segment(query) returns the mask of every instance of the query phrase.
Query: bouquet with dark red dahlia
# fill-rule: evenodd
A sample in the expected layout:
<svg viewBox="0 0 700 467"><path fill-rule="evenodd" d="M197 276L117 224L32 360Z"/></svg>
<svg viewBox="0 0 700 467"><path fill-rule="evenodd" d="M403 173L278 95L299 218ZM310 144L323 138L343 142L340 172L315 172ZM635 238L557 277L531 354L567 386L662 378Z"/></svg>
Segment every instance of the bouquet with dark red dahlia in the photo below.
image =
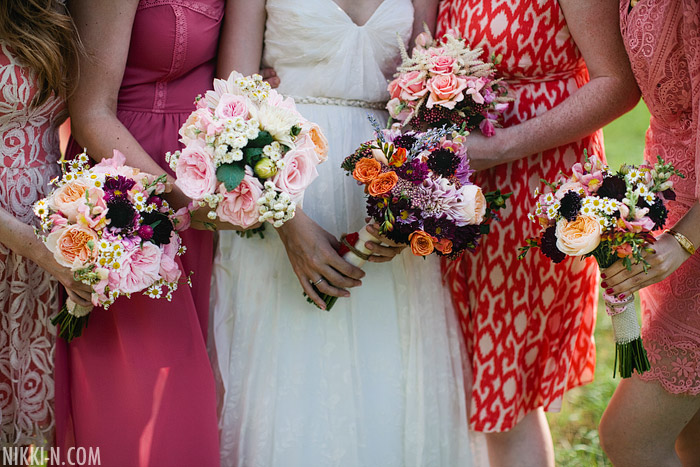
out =
<svg viewBox="0 0 700 467"><path fill-rule="evenodd" d="M539 236L528 240L527 245L521 248L520 259L532 248L537 248L557 264L569 256L594 257L601 268L609 268L620 258L628 269L640 262L646 271L648 265L643 255L656 240L651 231L663 228L667 217L666 201L675 199L671 175L683 176L670 164L666 164L660 157L655 165L644 164L638 167L625 165L615 173L593 154L583 163L573 164L572 174L553 183L545 182L548 188L543 194L536 191L537 202L534 215L530 214L530 218L541 226L542 230ZM634 369L640 374L650 369L650 365L642 342L633 296L614 296L604 293L607 313L611 316L616 344L616 366L623 378L630 377Z"/></svg>

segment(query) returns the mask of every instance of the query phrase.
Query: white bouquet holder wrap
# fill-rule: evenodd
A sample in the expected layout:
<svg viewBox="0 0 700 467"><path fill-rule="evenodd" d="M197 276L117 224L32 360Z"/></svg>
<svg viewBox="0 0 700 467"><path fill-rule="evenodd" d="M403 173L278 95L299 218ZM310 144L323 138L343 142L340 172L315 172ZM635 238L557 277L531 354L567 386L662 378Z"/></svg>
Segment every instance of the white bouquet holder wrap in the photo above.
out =
<svg viewBox="0 0 700 467"><path fill-rule="evenodd" d="M86 307L75 303L72 299L68 298L66 302L66 306L68 313L78 318L86 316L94 309L92 305Z"/></svg>
<svg viewBox="0 0 700 467"><path fill-rule="evenodd" d="M605 301L607 314L611 317L616 348L615 354L614 375L618 369L622 378L629 378L635 369L640 375L651 368L641 337L641 330L637 316L634 295L621 300L604 292L603 296Z"/></svg>

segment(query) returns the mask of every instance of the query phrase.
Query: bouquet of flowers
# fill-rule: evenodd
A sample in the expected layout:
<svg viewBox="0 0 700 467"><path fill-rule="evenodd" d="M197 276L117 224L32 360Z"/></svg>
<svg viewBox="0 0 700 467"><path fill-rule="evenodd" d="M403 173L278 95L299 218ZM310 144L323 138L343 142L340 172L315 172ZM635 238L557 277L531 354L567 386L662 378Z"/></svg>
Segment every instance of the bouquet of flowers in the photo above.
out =
<svg viewBox="0 0 700 467"><path fill-rule="evenodd" d="M491 62L485 62L480 59L483 53L482 48L470 49L456 32L450 31L436 42L427 31L416 37L416 46L409 57L401 42L402 61L395 78L389 85L391 100L386 105L391 117L406 125L410 122L415 129L424 126L456 125L469 131L479 128L485 136L492 136L498 117L507 107L506 89L496 77L495 64L497 58L493 57Z"/></svg>
<svg viewBox="0 0 700 467"><path fill-rule="evenodd" d="M316 166L327 158L327 142L319 127L303 118L297 111L293 100L281 96L257 75L247 78L234 71L227 80L214 79L214 89L196 99L196 109L180 129L181 140L184 149L167 155L171 167L176 173L176 185L188 196L194 200L193 208L209 206L208 218L221 220L247 229L264 222L272 223L276 229L294 216L297 203L301 201L305 189L318 175Z"/></svg>
<svg viewBox="0 0 700 467"><path fill-rule="evenodd" d="M175 258L185 252L177 231L187 227L182 213L176 215L161 195L166 189L165 176L156 177L125 165L125 156L114 150L114 157L89 168L89 157L84 152L72 161L61 161L64 176L51 181L56 187L47 197L36 202L33 210L41 221L36 233L45 243L59 264L71 269L76 279L92 286L92 305L107 308L120 296L143 291L145 295L155 299L160 298L165 290L165 298L170 300L182 274ZM60 325L59 335L69 341L80 336L87 323L92 307L81 307L68 299L59 314L52 319L53 325Z"/></svg>
<svg viewBox="0 0 700 467"><path fill-rule="evenodd" d="M628 269L635 263L640 263L647 267L643 254L656 241L651 231L663 228L667 217L666 201L675 199L671 175L683 176L670 164L666 164L659 156L657 164L636 166L624 165L618 172L613 172L597 156L593 155L583 163L574 164L571 175L552 183L545 182L549 189L543 193L536 192L537 201L534 215L530 213L529 218L541 226L542 230L538 237L529 239L522 249L521 258L532 248L537 248L555 263L561 262L568 256L594 257L601 268L608 268L620 258ZM651 368L642 342L633 297L613 296L604 293L607 313L611 316L616 344L616 366L623 378L630 377L634 369L640 374Z"/></svg>
<svg viewBox="0 0 700 467"><path fill-rule="evenodd" d="M413 255L426 256L433 253L453 259L459 257L465 250L472 251L477 247L479 237L489 231L489 223L496 215L496 211L504 206L509 194L503 194L498 191L486 194L470 181L471 172L463 143L465 137L454 128L435 128L422 133L408 132L403 134L396 126L389 130L383 130L373 121L377 138L363 144L342 163L342 168L363 186L367 195L367 211L372 220L380 225L380 234L395 242L410 245ZM360 267L371 253L365 246L366 241L379 242L363 228L359 232L350 234L341 239L340 254L350 263ZM329 309L335 301L335 297L324 296Z"/></svg>

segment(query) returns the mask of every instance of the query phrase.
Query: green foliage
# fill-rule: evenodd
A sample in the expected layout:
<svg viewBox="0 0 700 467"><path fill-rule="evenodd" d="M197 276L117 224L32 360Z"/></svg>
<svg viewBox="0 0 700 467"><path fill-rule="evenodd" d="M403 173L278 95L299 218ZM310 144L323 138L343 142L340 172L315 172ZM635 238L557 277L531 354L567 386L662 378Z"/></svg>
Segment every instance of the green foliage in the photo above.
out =
<svg viewBox="0 0 700 467"><path fill-rule="evenodd" d="M237 188L242 181L245 175L245 168L241 165L234 163L230 163L219 166L216 173L218 181L222 182L225 186L226 190L230 192Z"/></svg>

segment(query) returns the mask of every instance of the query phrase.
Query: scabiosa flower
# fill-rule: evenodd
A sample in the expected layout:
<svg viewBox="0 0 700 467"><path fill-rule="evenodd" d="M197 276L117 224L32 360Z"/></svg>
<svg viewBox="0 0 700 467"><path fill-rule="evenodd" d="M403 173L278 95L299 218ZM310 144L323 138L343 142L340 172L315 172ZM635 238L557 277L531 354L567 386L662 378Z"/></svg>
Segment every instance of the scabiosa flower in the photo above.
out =
<svg viewBox="0 0 700 467"><path fill-rule="evenodd" d="M626 181L621 177L617 175L605 176L602 183L597 191L597 195L601 197L612 198L621 201L625 196L627 189Z"/></svg>
<svg viewBox="0 0 700 467"><path fill-rule="evenodd" d="M556 226L549 226L544 232L541 239L541 251L555 263L559 263L566 259L566 254L560 251L557 247Z"/></svg>
<svg viewBox="0 0 700 467"><path fill-rule="evenodd" d="M662 200L658 196L654 202L649 208L648 216L654 223L654 230L658 229L663 228L666 222L668 212Z"/></svg>
<svg viewBox="0 0 700 467"><path fill-rule="evenodd" d="M437 217L426 217L423 224L423 230L433 236L440 238L446 238L451 240L454 238L456 229L454 222L449 219L444 215Z"/></svg>
<svg viewBox="0 0 700 467"><path fill-rule="evenodd" d="M135 186L135 181L124 177L120 175L116 177L106 177L105 180L104 190L106 195L105 198L108 201L114 198L123 198L127 196L127 192Z"/></svg>
<svg viewBox="0 0 700 467"><path fill-rule="evenodd" d="M153 229L153 234L151 240L154 244L159 245L168 244L170 241L171 234L174 229L174 227L168 216L159 212L156 211L148 213L142 213L142 226L147 225Z"/></svg>
<svg viewBox="0 0 700 467"><path fill-rule="evenodd" d="M415 131L411 131L404 134L402 134L396 137L393 142L396 147L401 147L410 150L416 141Z"/></svg>
<svg viewBox="0 0 700 467"><path fill-rule="evenodd" d="M106 203L108 209L106 214L106 218L110 220L109 227L117 230L121 232L129 232L135 225L136 221L138 218L138 213L132 204L124 197L114 197Z"/></svg>
<svg viewBox="0 0 700 467"><path fill-rule="evenodd" d="M446 149L437 149L430 154L427 161L428 167L436 174L448 178L454 175L461 163L461 158L451 151Z"/></svg>
<svg viewBox="0 0 700 467"><path fill-rule="evenodd" d="M569 221L575 220L581 208L581 198L579 194L573 191L568 191L562 198L560 201L559 213L566 219Z"/></svg>
<svg viewBox="0 0 700 467"><path fill-rule="evenodd" d="M481 235L481 225L466 225L456 229L455 228L453 242L453 251L460 252L463 250L474 251L478 245L478 240Z"/></svg>
<svg viewBox="0 0 700 467"><path fill-rule="evenodd" d="M396 171L400 178L411 182L416 185L420 185L423 181L427 179L429 174L429 170L427 165L418 159L414 159L409 162L404 164L400 167L396 168Z"/></svg>

